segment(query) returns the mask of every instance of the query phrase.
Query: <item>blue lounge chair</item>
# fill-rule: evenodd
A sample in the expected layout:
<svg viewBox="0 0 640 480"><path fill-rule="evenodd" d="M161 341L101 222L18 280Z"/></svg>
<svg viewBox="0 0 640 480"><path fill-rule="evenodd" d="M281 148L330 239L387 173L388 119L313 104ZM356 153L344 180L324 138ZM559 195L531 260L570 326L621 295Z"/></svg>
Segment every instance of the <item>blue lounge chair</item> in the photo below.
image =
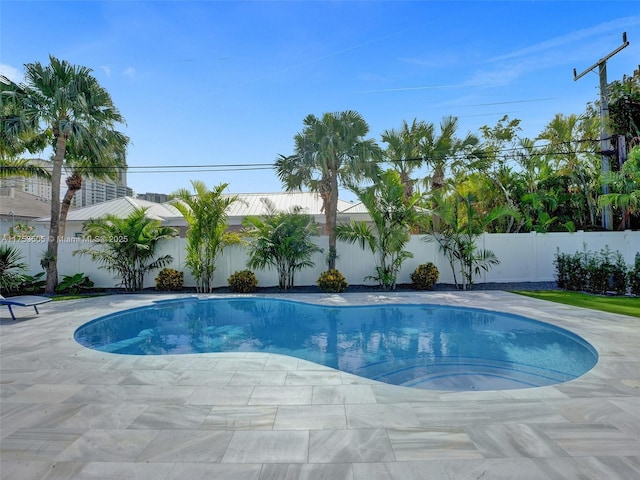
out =
<svg viewBox="0 0 640 480"><path fill-rule="evenodd" d="M31 295L16 296L7 298L0 295L0 305L6 305L8 308L10 313L13 320L17 320L12 310L12 306L17 306L26 307L33 306L37 315L39 312L37 306L38 305L46 303L52 300L51 298L40 296L29 296Z"/></svg>

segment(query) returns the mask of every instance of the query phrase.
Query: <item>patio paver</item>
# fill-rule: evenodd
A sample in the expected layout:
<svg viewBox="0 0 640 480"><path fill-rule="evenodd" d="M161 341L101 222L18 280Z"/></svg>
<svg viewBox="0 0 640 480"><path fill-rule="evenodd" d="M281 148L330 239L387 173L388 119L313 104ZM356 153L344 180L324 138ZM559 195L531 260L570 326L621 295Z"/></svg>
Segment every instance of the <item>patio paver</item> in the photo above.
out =
<svg viewBox="0 0 640 480"><path fill-rule="evenodd" d="M443 480L488 479L557 480L574 478L620 480L640 477L640 319L564 306L497 291L468 292L358 293L335 295L289 294L278 297L308 302L353 305L381 303L427 303L491 309L526 316L569 329L587 339L599 353L599 363L579 379L549 387L500 391L458 392L420 390L384 384L302 360L279 355L243 352L156 357L115 355L83 348L72 339L75 329L87 321L110 312L152 304L158 294L119 295L44 304L39 316L20 310L17 321L11 321L7 309L0 309L0 476L2 480L88 479L105 478L171 480L220 478L225 479L424 479Z"/></svg>

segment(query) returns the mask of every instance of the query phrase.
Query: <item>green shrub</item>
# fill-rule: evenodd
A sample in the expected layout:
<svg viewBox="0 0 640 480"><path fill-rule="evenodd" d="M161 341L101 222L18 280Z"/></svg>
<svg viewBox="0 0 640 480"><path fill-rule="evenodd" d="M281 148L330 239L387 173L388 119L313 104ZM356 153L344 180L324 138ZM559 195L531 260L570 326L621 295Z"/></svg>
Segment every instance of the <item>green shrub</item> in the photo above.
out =
<svg viewBox="0 0 640 480"><path fill-rule="evenodd" d="M24 258L20 250L12 246L0 245L0 293L7 293L14 289L20 282L27 270L27 264L23 261Z"/></svg>
<svg viewBox="0 0 640 480"><path fill-rule="evenodd" d="M627 292L627 288L630 278L631 270L628 270L627 266L621 253L617 251L614 256L614 262L612 263L611 282L611 289L618 295L625 295Z"/></svg>
<svg viewBox="0 0 640 480"><path fill-rule="evenodd" d="M252 271L248 270L244 270L242 271L237 271L228 278L228 284L231 291L239 293L248 293L255 292L257 288L258 281L255 275Z"/></svg>
<svg viewBox="0 0 640 480"><path fill-rule="evenodd" d="M439 278L439 272L436 266L433 263L429 262L428 263L419 265L410 276L415 288L418 290L430 290Z"/></svg>
<svg viewBox="0 0 640 480"><path fill-rule="evenodd" d="M33 276L29 275L21 275L20 280L15 288L17 294L23 295L24 294L36 294L43 293L46 285L46 279L44 279L45 272L40 272Z"/></svg>
<svg viewBox="0 0 640 480"><path fill-rule="evenodd" d="M183 289L184 283L184 272L180 271L170 268L165 268L160 271L155 279L156 285L156 290L169 291L179 291Z"/></svg>
<svg viewBox="0 0 640 480"><path fill-rule="evenodd" d="M336 269L332 269L327 271L322 272L320 276L317 281L317 284L321 291L325 292L334 293L340 293L344 291L348 286L344 276Z"/></svg>
<svg viewBox="0 0 640 480"><path fill-rule="evenodd" d="M76 295L82 290L90 288L94 286L94 282L89 279L89 277L84 275L84 273L78 273L74 275L64 275L62 280L61 280L56 287L56 293L64 293L72 295Z"/></svg>
<svg viewBox="0 0 640 480"><path fill-rule="evenodd" d="M634 277L634 270L627 267L623 257L619 251L612 252L608 246L597 253L585 251L573 254L557 253L554 262L556 269L556 276L557 284L560 289L575 291L582 291L599 294L605 294L612 291L619 295L625 295L629 286L633 293Z"/></svg>
<svg viewBox="0 0 640 480"><path fill-rule="evenodd" d="M640 253L636 253L634 267L630 269L629 274L629 278L630 290L632 294L640 296Z"/></svg>

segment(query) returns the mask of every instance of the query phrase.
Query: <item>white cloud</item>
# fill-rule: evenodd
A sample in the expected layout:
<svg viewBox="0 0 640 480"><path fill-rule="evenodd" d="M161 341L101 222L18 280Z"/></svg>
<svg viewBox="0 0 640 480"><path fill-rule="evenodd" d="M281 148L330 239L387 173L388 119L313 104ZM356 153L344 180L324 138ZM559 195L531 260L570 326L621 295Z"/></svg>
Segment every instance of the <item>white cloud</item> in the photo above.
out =
<svg viewBox="0 0 640 480"><path fill-rule="evenodd" d="M489 62L499 61L527 56L554 49L559 48L572 43L581 42L592 37L615 33L621 37L622 33L626 28L640 26L640 16L633 16L631 17L626 17L599 24L593 27L575 31L565 35L557 37L502 55L488 59ZM615 42L612 42L612 48L619 44Z"/></svg>
<svg viewBox="0 0 640 480"><path fill-rule="evenodd" d="M127 77L132 80L135 78L136 71L135 70L133 67L128 67L123 71L123 75Z"/></svg>
<svg viewBox="0 0 640 480"><path fill-rule="evenodd" d="M107 77L111 77L111 67L109 66L103 65L105 66L100 66L100 69L102 69Z"/></svg>
<svg viewBox="0 0 640 480"><path fill-rule="evenodd" d="M401 62L421 67L432 68L439 68L456 65L460 62L458 56L450 53L446 54L441 53L439 54L432 55L428 58L403 57L398 59Z"/></svg>
<svg viewBox="0 0 640 480"><path fill-rule="evenodd" d="M18 83L24 81L24 77L22 72L14 67L9 65L0 63L0 75L4 76L8 78L12 81Z"/></svg>

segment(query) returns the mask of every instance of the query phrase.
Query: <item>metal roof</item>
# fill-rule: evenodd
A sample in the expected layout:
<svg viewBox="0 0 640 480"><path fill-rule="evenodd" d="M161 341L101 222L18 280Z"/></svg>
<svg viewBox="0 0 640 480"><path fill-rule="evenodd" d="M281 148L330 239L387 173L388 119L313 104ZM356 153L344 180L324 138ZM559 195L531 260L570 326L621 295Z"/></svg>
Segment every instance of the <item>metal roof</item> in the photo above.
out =
<svg viewBox="0 0 640 480"><path fill-rule="evenodd" d="M224 196L238 196L238 201L232 203L228 211L229 220L236 219L241 220L247 216L260 216L269 213L262 199L268 199L274 206L277 211L288 211L296 206L301 207L303 213L316 216L324 214L322 200L319 194L311 192L281 192L277 193L254 193L228 194ZM93 218L99 218L108 214L112 214L122 218L126 217L136 208L148 207L147 216L172 224L184 222L181 214L170 202L164 203L158 203L130 197L122 197L113 200L73 210L68 213L67 222L83 222ZM338 199L338 214L345 213L367 213L361 203L353 203ZM49 217L43 217L36 220L38 222L49 222Z"/></svg>
<svg viewBox="0 0 640 480"><path fill-rule="evenodd" d="M147 212L147 216L154 219L161 220L167 217L181 216L178 210L170 204L162 204L139 199L135 199L131 197L122 197L116 199L85 207L69 211L67 218L67 222L83 222L92 219L103 217L109 214L115 215L121 218L125 218L137 208L148 208ZM37 222L49 222L50 216L36 219Z"/></svg>
<svg viewBox="0 0 640 480"><path fill-rule="evenodd" d="M277 193L251 193L237 194L238 200L231 205L228 212L229 217L261 216L269 213L263 199L266 199L271 202L277 211L288 211L297 206L301 208L303 213L311 215L324 215L322 198L319 194L311 192L281 192ZM338 213L353 206L354 205L350 202L338 199Z"/></svg>

